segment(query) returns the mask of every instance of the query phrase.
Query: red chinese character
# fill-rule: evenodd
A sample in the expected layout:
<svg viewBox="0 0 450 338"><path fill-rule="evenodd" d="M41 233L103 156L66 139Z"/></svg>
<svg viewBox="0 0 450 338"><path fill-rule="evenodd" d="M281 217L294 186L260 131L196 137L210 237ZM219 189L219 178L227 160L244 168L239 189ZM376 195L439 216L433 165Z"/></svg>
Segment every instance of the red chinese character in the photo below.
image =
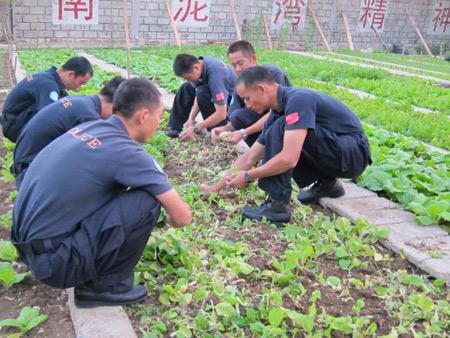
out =
<svg viewBox="0 0 450 338"><path fill-rule="evenodd" d="M192 0L187 0L187 5L185 8L186 9L184 14L181 18L180 21L184 22L186 19L188 15L194 15L194 21L205 21L209 18L206 14L203 18L198 17L198 12L206 8L207 4L205 3L201 6L199 8L199 1L196 0L194 3L194 8L190 13L191 1ZM174 20L177 20L178 17L183 10L184 8L181 6L174 17ZM179 0L181 4L184 0Z"/></svg>
<svg viewBox="0 0 450 338"><path fill-rule="evenodd" d="M447 32L446 31L447 26L450 26L450 5L449 8L442 8L442 1L439 5L439 8L435 9L435 11L439 13L436 16L432 21L435 23L434 26L433 32L436 32L437 27L438 23L441 28L443 25L443 32Z"/></svg>
<svg viewBox="0 0 450 338"><path fill-rule="evenodd" d="M93 17L92 11L93 5L93 0L86 0L89 2L88 3L81 1L83 0L79 0L67 1L59 0L59 20L62 20L63 16L63 11L68 12L74 12L74 19L78 19L78 13L81 12L88 12L88 15L83 18L86 20L91 20Z"/></svg>
<svg viewBox="0 0 450 338"><path fill-rule="evenodd" d="M301 10L301 5L306 6L303 0L285 0L282 2L278 1L275 3L279 8L275 17L274 21L275 25L278 21L283 10L284 8L284 18L291 19L293 19L292 24L292 26L298 26L300 22L301 18L300 14Z"/></svg>
<svg viewBox="0 0 450 338"><path fill-rule="evenodd" d="M370 23L370 27L377 26L378 30L382 28L384 24L385 15L387 10L387 0L364 0L364 4L362 8L364 12L359 21L363 21L363 28L366 28L367 23Z"/></svg>

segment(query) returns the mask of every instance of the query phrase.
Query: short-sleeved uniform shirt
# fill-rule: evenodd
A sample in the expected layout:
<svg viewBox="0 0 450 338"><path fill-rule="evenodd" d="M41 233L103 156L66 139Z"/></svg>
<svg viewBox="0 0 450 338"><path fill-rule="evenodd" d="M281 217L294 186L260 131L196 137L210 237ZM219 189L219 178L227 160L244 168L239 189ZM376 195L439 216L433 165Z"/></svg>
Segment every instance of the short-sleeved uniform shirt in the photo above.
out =
<svg viewBox="0 0 450 338"><path fill-rule="evenodd" d="M198 59L204 61L201 77L195 82L191 82L194 88L198 88L200 86L208 86L211 92L212 97L211 100L214 104L221 105L226 105L233 94L237 77L231 67L222 61L214 57L206 56L202 56Z"/></svg>
<svg viewBox="0 0 450 338"><path fill-rule="evenodd" d="M106 120L92 121L76 126L44 148L31 164L16 198L13 212L12 243L27 242L36 239L45 239L73 232L79 223L128 188L139 188L155 196L167 192L173 187L157 163L142 147L129 137L126 127L116 115Z"/></svg>
<svg viewBox="0 0 450 338"><path fill-rule="evenodd" d="M24 126L19 135L14 151L14 163L28 163L32 161L40 151L52 141L73 127L85 122L101 119L101 102L98 94L88 96L78 95L67 96L45 107L41 110Z"/></svg>
<svg viewBox="0 0 450 338"><path fill-rule="evenodd" d="M275 82L283 86L288 87L293 86L288 77L284 71L279 67L275 65L263 65L262 67L266 68L271 74ZM227 114L229 116L233 111L237 109L246 108L245 100L240 97L237 93L235 88L233 95Z"/></svg>
<svg viewBox="0 0 450 338"><path fill-rule="evenodd" d="M257 141L264 146L265 142L265 132L270 125L278 118L284 118L286 122L285 130L298 129L314 129L319 126L338 135L345 134L355 134L364 132L362 126L356 115L344 104L335 98L320 92L304 88L284 87L279 85L278 92L278 111L272 111L270 116L263 127L263 131Z"/></svg>
<svg viewBox="0 0 450 338"><path fill-rule="evenodd" d="M51 103L58 101L59 99L68 95L63 85L59 76L56 71L56 67L51 67L50 69L31 75L19 82L12 90L6 99L3 107L1 120L4 129L7 133L9 122L16 119L20 116L17 122L21 123L19 130L40 110ZM18 131L16 135L10 135L14 142L18 136Z"/></svg>

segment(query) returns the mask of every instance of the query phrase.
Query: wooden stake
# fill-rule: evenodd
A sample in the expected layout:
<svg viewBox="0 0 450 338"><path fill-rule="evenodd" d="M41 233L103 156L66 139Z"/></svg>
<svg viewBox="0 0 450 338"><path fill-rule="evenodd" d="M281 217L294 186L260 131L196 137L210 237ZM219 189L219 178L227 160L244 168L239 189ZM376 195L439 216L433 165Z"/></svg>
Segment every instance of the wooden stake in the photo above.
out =
<svg viewBox="0 0 450 338"><path fill-rule="evenodd" d="M171 23L175 36L178 47L181 49L182 46L181 43L178 33L176 25L172 15L172 13L170 5L167 1L166 3L166 7L169 14L169 16Z"/></svg>
<svg viewBox="0 0 450 338"><path fill-rule="evenodd" d="M386 44L384 42L381 36L378 32L373 26L373 24L371 27L372 29L375 33L378 38L379 38L387 52L389 53L390 51Z"/></svg>
<svg viewBox="0 0 450 338"><path fill-rule="evenodd" d="M268 42L269 49L272 50L273 48L272 49L272 44L269 31L267 23L266 16L264 13L262 13L264 25L267 38Z"/></svg>
<svg viewBox="0 0 450 338"><path fill-rule="evenodd" d="M235 27L237 36L237 39L239 40L243 39L241 37L241 34L238 22L235 11L234 4L234 0L229 0L232 13Z"/></svg>
<svg viewBox="0 0 450 338"><path fill-rule="evenodd" d="M414 20L410 14L410 13L408 9L409 8L405 8L405 11L409 17L419 37L425 48L427 52L430 57L433 57L433 55L430 50L423 37L419 29Z"/></svg>
<svg viewBox="0 0 450 338"><path fill-rule="evenodd" d="M346 31L347 38L348 40L349 48L352 52L354 50L353 41L352 43L352 38L350 30L348 23L347 16L344 10L341 12L343 19Z"/></svg>
<svg viewBox="0 0 450 338"><path fill-rule="evenodd" d="M317 19L316 18L310 2L308 4L308 9L313 19L315 25L324 44L328 52L331 52L331 49L325 37Z"/></svg>
<svg viewBox="0 0 450 338"><path fill-rule="evenodd" d="M404 58L406 47L406 41L404 38L403 41L402 55L401 59L405 59Z"/></svg>
<svg viewBox="0 0 450 338"><path fill-rule="evenodd" d="M129 32L128 21L127 4L127 0L123 0L124 19L125 35L126 44L127 58L127 78L130 79L130 43Z"/></svg>

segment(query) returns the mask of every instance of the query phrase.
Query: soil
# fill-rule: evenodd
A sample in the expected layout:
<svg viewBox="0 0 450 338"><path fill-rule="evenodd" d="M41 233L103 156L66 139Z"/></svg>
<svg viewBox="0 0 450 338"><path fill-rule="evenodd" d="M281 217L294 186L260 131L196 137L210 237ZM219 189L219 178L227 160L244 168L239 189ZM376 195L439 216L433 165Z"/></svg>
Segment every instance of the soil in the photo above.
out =
<svg viewBox="0 0 450 338"><path fill-rule="evenodd" d="M49 316L46 321L27 333L22 337L59 337L72 338L76 337L68 309L66 292L46 286L30 277L26 277L24 281L7 288L0 285L0 320L18 317L21 309L25 306L40 306L40 313ZM287 244L273 239L277 232L276 228L263 224L237 230L232 227L221 227L221 238L244 241L253 251L263 252L251 258L250 264L261 270L273 269L271 257L278 257L284 254ZM332 275L341 278L354 278L365 281L368 276L382 276L385 270L406 270L410 273L419 274L424 273L408 262L380 245L375 245L376 251L382 255L389 255L391 259L378 262L367 260L367 267L355 268L351 272L337 269L335 260L322 255L318 263L324 273L324 277ZM315 282L316 276L305 270L298 279L309 292L320 290L322 297L317 303L317 313L321 312L323 307L329 315L340 316L352 313L353 302L346 302L344 297L337 297L336 292ZM364 299L365 307L361 312L361 316L372 315L379 329L378 334L388 334L392 328L399 325L398 319L392 318L380 304L380 300L376 296L377 292L369 287L359 290L355 288L349 291L352 299ZM200 147L193 146L191 156L180 166L175 154L170 155L164 170L178 185L186 184L185 174L195 166L207 165L211 159L205 158L199 161L194 149L213 149L214 145L206 139L202 139ZM151 329L141 319L140 314L143 307L161 308L157 293L149 289L149 297L145 303L126 308L137 336L142 337L141 328L145 330ZM15 183L0 180L0 216L5 214L13 208L8 199L9 194L15 190ZM294 302L291 298L283 299L283 307L307 314L310 305L308 296ZM260 281L243 278L229 281L241 289L254 290L254 294L261 294ZM0 89L10 88L7 64L7 53L0 53ZM234 204L241 204L242 200L235 192L226 191L218 197ZM216 165L224 167L239 155L235 151L219 155L220 161ZM227 215L220 206L215 205L213 218L223 224L226 220ZM0 240L9 240L10 229L0 224ZM314 206L313 213L323 213L332 219L337 216L319 206ZM5 337L19 330L4 326L0 331L0 337ZM169 337L173 331L169 319L161 318L168 328L165 337ZM21 263L15 263L16 272L24 272L27 268ZM211 297L205 300L209 303L217 304L219 299ZM7 94L0 93L0 110ZM424 331L419 322L415 327L415 331ZM184 310L194 313L196 304ZM400 338L413 337L413 334L400 334ZM6 150L1 146L0 156L4 157ZM246 204L253 204L253 200L246 200ZM253 335L248 331L245 336L249 337ZM344 337L344 335L334 335L334 337ZM161 284L165 281L156 281ZM192 176L199 174L194 172Z"/></svg>

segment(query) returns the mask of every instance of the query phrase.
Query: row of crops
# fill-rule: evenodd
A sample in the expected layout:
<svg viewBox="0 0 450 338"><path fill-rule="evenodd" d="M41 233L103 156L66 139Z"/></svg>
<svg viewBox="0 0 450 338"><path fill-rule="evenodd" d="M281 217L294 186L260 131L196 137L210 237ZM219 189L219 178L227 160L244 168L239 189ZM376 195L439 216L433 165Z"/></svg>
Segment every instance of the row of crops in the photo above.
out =
<svg viewBox="0 0 450 338"><path fill-rule="evenodd" d="M263 200L263 194L253 186L236 194L213 195L207 204L199 200L199 185L213 180L237 155L221 145L205 145L202 139L186 143L168 139L161 131L143 147L163 164L175 163L183 168L182 179L173 184L192 209L194 218L193 224L183 229L166 229L154 232L135 273L136 281L145 283L151 295L149 304L133 306L127 310L130 316L139 318L143 337L303 337L331 337L339 335L358 337L444 337L449 329L450 311L448 292L441 280L431 280L407 270L375 244L387 231L361 221L353 227L345 218L332 219L305 206L295 205L292 225L282 230L239 220L235 211L250 200ZM309 87L329 93L346 103L366 124L365 128L371 145L374 162L358 180L358 184L383 193L415 213L420 224L439 224L446 229L450 216L450 156L428 151L422 141L450 150L449 105L450 99L448 91L429 86L426 81L414 80L410 82L386 72L361 69L286 53L257 50L259 64L274 63L285 69L295 86ZM183 83L172 72L172 60L181 50L174 48L149 48L131 52L131 73L151 78L156 74L160 85L173 92ZM29 73L48 68L76 54L73 50L23 50L18 53L22 63ZM89 49L88 53L126 69L126 53L121 49ZM222 46L184 47L183 52L215 56L226 61L226 48ZM98 93L101 83L115 76L94 67L95 77L79 93L86 94ZM363 90L377 95L378 99L362 98L339 89L335 85ZM424 107L425 103L438 114L419 114L410 109L412 104ZM434 96L434 102L408 96L407 91ZM391 322L382 324L381 315L391 318ZM10 224L10 216L4 215L2 221L6 225ZM25 276L16 276L9 284L19 282ZM379 84L390 87L380 95ZM3 158L5 168L12 159ZM0 255L1 260L13 260L11 252L8 259ZM332 310L338 304L344 311ZM311 80L328 81L324 85ZM444 253L434 252L436 257Z"/></svg>

